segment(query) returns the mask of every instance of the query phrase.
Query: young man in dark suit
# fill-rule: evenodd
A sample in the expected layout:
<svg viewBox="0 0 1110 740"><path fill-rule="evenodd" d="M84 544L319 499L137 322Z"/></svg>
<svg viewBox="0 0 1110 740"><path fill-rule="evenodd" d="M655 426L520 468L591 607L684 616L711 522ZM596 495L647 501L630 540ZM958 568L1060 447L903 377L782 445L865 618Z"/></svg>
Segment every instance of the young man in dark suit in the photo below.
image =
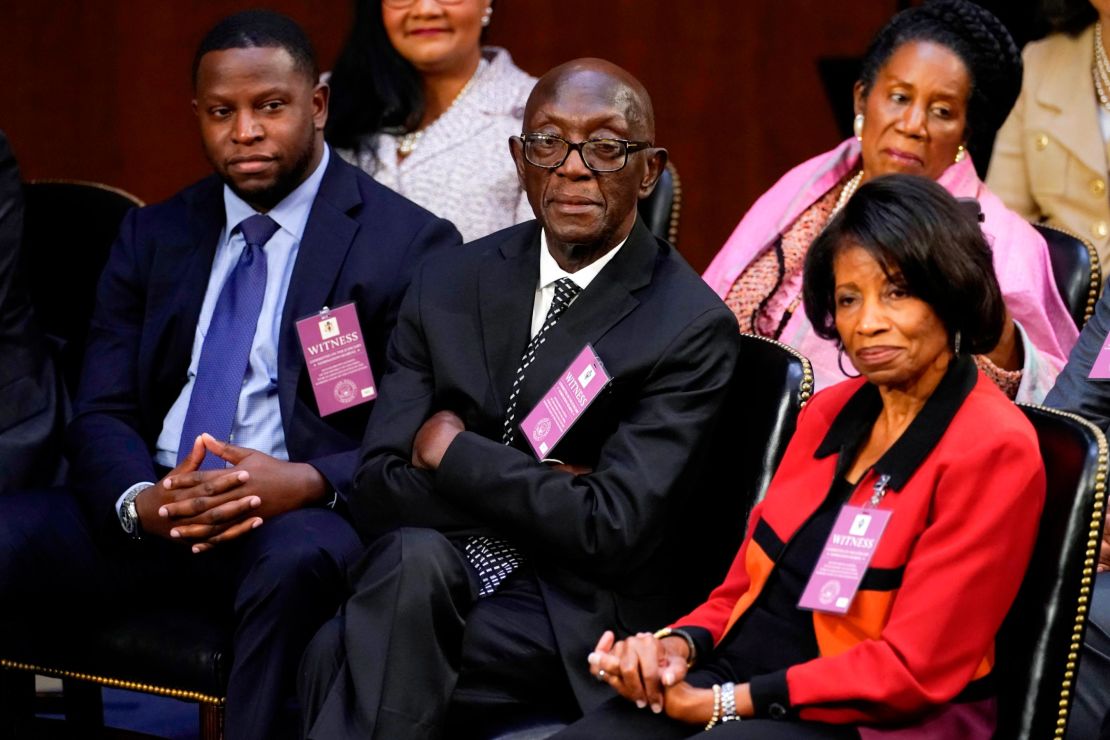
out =
<svg viewBox="0 0 1110 740"><path fill-rule="evenodd" d="M163 203L129 213L101 278L74 419L67 432L71 487L86 516L75 516L68 493L20 499L32 511L0 512L0 541L11 543L0 554L0 587L16 594L30 590L19 574L26 569L72 596L102 580L123 608L159 596L224 610L234 614L235 627L225 729L228 739L281 737L291 729L281 712L304 644L340 602L347 562L361 544L344 517L359 443L373 403L354 403L357 394L342 393L349 406L336 411L318 406L295 322L352 303L358 324L344 328L362 337L372 371L384 374L386 343L415 266L427 255L461 241L454 227L385 188L329 152L323 140L329 90L319 82L313 51L302 30L283 15L252 10L223 20L202 40L194 64L195 109L206 154L216 173Z"/></svg>
<svg viewBox="0 0 1110 740"><path fill-rule="evenodd" d="M312 739L454 737L517 713L542 712L572 719L610 694L588 674L586 657L606 625L620 624L633 631L666 622L682 608L681 596L662 590L668 574L682 563L678 525L693 493L687 485L733 373L738 344L734 317L668 243L654 237L637 217L637 200L651 193L667 158L655 145L652 104L642 85L623 70L600 60L581 60L556 68L538 82L526 107L523 136L511 139L511 151L537 220L495 233L434 264L425 263L405 300L390 348L391 369L366 436L350 509L360 532L378 536L352 575L356 593L309 645L299 679L306 735ZM521 424L589 344L612 380L558 442L545 424ZM544 453L534 453L530 435L552 442Z"/></svg>

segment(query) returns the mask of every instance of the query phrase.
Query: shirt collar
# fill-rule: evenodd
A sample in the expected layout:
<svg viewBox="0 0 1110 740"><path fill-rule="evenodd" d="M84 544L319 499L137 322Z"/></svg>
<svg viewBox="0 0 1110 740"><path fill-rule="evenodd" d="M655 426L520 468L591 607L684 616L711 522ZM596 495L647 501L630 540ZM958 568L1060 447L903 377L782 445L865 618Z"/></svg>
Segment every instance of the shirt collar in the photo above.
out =
<svg viewBox="0 0 1110 740"><path fill-rule="evenodd" d="M329 147L325 145L322 157L316 169L299 185L267 213L279 226L299 242L302 238L312 206L318 192L330 158ZM249 216L255 215L257 211L236 194L225 184L223 191L225 210L225 243L232 229Z"/></svg>
<svg viewBox="0 0 1110 740"><path fill-rule="evenodd" d="M545 230L541 226L540 233L540 267L539 288L542 289L562 278L568 278L578 286L581 290L585 290L607 264L612 260L627 241L627 236L615 247L591 264L573 273L568 273L561 268L549 251Z"/></svg>
<svg viewBox="0 0 1110 740"><path fill-rule="evenodd" d="M951 362L944 376L921 410L903 433L874 466L877 475L890 475L889 486L891 490L900 490L940 440L958 410L977 382L978 374L974 361L965 353ZM838 452L841 456L838 466L846 468L856 452L866 439L882 408L882 402L877 386L866 381L848 401L837 415L813 457L820 459Z"/></svg>

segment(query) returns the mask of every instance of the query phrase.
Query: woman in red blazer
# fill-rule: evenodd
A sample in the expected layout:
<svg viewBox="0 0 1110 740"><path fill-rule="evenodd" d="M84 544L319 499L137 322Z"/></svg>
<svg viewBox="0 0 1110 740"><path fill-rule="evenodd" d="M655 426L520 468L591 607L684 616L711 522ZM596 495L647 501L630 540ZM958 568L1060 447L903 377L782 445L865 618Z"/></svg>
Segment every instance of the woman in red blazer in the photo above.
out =
<svg viewBox="0 0 1110 740"><path fill-rule="evenodd" d="M938 184L924 178L893 174L864 184L815 242L806 260L804 304L810 322L826 337L838 341L863 376L818 393L801 413L796 432L764 500L752 513L747 536L726 578L705 603L666 629L617 641L606 631L589 657L590 671L621 694L556 737L687 738L709 729L713 738L990 738L996 722L991 683L995 635L1015 596L1032 551L1046 485L1035 432L1019 410L977 369L970 356L995 343L1006 314L986 244L974 218Z"/></svg>

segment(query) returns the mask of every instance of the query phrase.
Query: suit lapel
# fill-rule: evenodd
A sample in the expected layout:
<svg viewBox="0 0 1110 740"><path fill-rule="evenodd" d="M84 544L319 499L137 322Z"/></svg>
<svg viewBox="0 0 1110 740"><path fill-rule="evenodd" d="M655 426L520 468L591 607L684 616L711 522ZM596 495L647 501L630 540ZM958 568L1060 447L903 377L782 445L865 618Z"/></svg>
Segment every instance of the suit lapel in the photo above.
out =
<svg viewBox="0 0 1110 740"><path fill-rule="evenodd" d="M167 381L183 380L188 368L200 313L209 281L214 257L225 221L225 211L222 198L222 184L213 176L188 205L188 230L181 234L180 240L161 245L153 263L150 284L177 286L157 318L161 325L154 332L155 337L165 331L165 355L160 359ZM162 373L152 373L150 377L157 377ZM167 331L175 323L173 330Z"/></svg>
<svg viewBox="0 0 1110 740"><path fill-rule="evenodd" d="M539 226L537 222L532 229L524 229L516 238L501 245L499 252L479 277L479 307L486 364L496 403L502 414L522 354L529 341L532 309L539 276Z"/></svg>
<svg viewBox="0 0 1110 740"><path fill-rule="evenodd" d="M282 315L278 353L279 405L287 431L299 377L303 364L294 326L295 321L323 308L330 296L358 228L358 223L347 215L350 210L363 203L354 172L333 152L310 212L292 273Z"/></svg>
<svg viewBox="0 0 1110 740"><path fill-rule="evenodd" d="M548 332L546 341L537 352L535 360L526 375L518 405L518 418L522 419L535 406L557 378L588 343L595 346L606 333L640 304L634 292L650 283L658 250L655 240L642 221L638 219L627 241L613 259L577 298Z"/></svg>
<svg viewBox="0 0 1110 740"><path fill-rule="evenodd" d="M1049 61L1049 67L1036 91L1036 98L1039 108L1035 123L1053 134L1054 140L1068 150L1095 173L1106 172L1107 153L1098 122L1098 107L1090 71L1093 60L1094 31L1092 26L1065 45L1060 45Z"/></svg>

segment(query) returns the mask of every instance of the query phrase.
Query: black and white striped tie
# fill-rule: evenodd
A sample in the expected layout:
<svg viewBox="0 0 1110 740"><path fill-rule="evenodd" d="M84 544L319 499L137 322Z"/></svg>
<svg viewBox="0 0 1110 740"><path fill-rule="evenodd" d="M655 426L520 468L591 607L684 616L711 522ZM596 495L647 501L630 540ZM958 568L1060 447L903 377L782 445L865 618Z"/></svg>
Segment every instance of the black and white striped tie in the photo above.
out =
<svg viewBox="0 0 1110 740"><path fill-rule="evenodd" d="M561 278L554 283L555 292L553 300L542 326L526 347L517 370L507 406L504 422L502 442L507 445L511 444L515 435L515 420L517 403L527 368L533 363L538 349L546 340L546 335L582 289L568 278ZM493 593L501 582L524 561L522 555L507 541L484 536L473 536L467 541L464 551L469 561L476 569L481 585L479 598Z"/></svg>

